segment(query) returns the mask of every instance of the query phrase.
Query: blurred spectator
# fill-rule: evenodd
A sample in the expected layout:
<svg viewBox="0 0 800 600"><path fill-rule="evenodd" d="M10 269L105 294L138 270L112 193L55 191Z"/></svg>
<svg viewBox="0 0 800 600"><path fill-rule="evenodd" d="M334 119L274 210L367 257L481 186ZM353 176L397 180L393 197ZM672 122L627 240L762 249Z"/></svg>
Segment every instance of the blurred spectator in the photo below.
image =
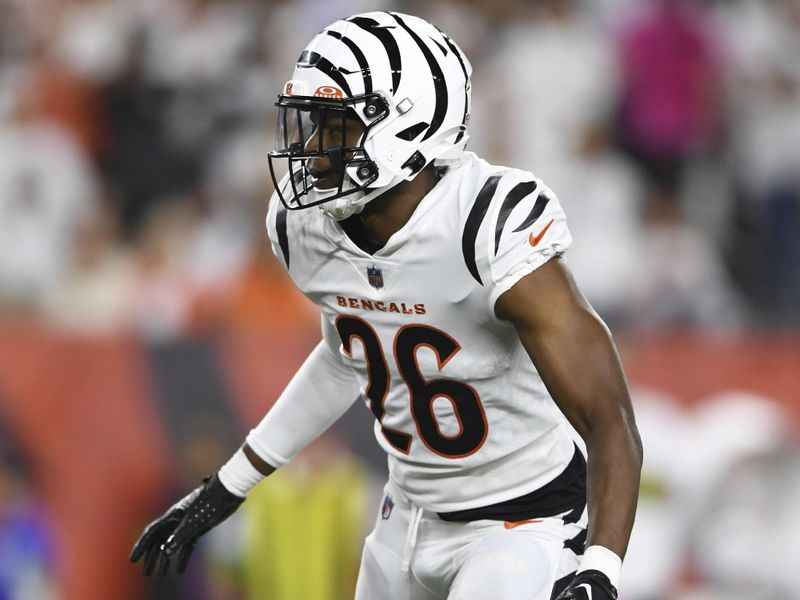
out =
<svg viewBox="0 0 800 600"><path fill-rule="evenodd" d="M496 34L500 39L496 55L475 75L476 113L480 111L491 130L482 133L493 138L484 141L488 159L530 170L548 182L550 173L564 161L569 161L588 125L605 120L612 109L616 90L616 76L610 42L590 19L583 2L576 0L546 0L539 3L518 3L518 15ZM474 146L481 148L476 137Z"/></svg>
<svg viewBox="0 0 800 600"><path fill-rule="evenodd" d="M88 215L78 224L72 253L68 264L62 275L49 285L43 303L43 317L49 325L59 330L76 333L107 334L118 333L127 328L129 301L132 291L133 276L130 256L119 243L116 215L108 205Z"/></svg>
<svg viewBox="0 0 800 600"><path fill-rule="evenodd" d="M154 82L177 89L202 91L207 86L212 88L223 85L239 65L244 50L258 23L251 18L256 5L245 2L225 2L217 0L178 0L170 2L163 2L157 16L148 22L150 36L146 56L146 67Z"/></svg>
<svg viewBox="0 0 800 600"><path fill-rule="evenodd" d="M133 237L151 207L171 194L188 189L197 181L198 159L194 154L177 148L166 135L166 109L170 97L169 90L152 82L146 68L144 57L146 42L145 31L135 34L120 77L111 81L104 90L104 98L109 120L109 145L105 171L120 203L122 231L126 239Z"/></svg>
<svg viewBox="0 0 800 600"><path fill-rule="evenodd" d="M672 594L680 584L685 562L685 551L689 534L685 508L681 494L680 476L686 460L691 458L685 450L694 439L689 416L679 407L677 398L653 390L632 386L631 393L637 413L637 424L647 449L644 459L637 516L623 568L625 596L631 600L649 600L673 598Z"/></svg>
<svg viewBox="0 0 800 600"><path fill-rule="evenodd" d="M655 598L765 600L769 598L794 598L791 589L789 562L797 560L796 538L800 525L793 508L800 492L798 470L790 467L792 454L785 412L771 399L734 390L703 399L695 410L680 410L677 399L634 387L633 394L644 445L648 448L643 468L642 487L636 523L624 567L626 597L636 600ZM758 473L757 466L764 464L766 456L785 466ZM783 525L775 526L779 517Z"/></svg>
<svg viewBox="0 0 800 600"><path fill-rule="evenodd" d="M168 139L181 151L202 160L209 145L220 131L220 120L228 109L222 101L227 98L226 89L236 84L239 74L244 67L248 49L254 42L260 20L254 4L246 2L222 2L218 0L182 0L168 3L150 23L144 57L144 64L150 83L170 92L165 108L163 125Z"/></svg>
<svg viewBox="0 0 800 600"><path fill-rule="evenodd" d="M630 291L632 275L640 265L638 260L643 248L640 218L643 184L639 175L628 159L613 147L609 130L601 125L588 126L574 151L573 160L565 161L552 170L548 183L557 193L567 214L574 241L567 255L567 261L582 291L602 317L611 324L629 324L632 305Z"/></svg>
<svg viewBox="0 0 800 600"><path fill-rule="evenodd" d="M265 240L253 255L237 280L225 295L217 300L205 298L206 320L229 330L278 334L284 333L296 335L300 339L315 339L319 334L319 313L315 306L296 289L274 255L271 246Z"/></svg>
<svg viewBox="0 0 800 600"><path fill-rule="evenodd" d="M411 0L407 2L402 11L417 15L424 15L427 20L443 31L450 32L463 52L469 59L473 67L473 74L480 75L483 70L482 61L491 56L499 40L498 30L504 27L517 9L518 0L443 0L433 3L423 0ZM473 87L473 94L481 94L483 90L478 90ZM476 119L470 125L482 125Z"/></svg>
<svg viewBox="0 0 800 600"><path fill-rule="evenodd" d="M786 425L786 415L768 399L744 393L732 392L708 400L697 412L695 425L699 435L694 451L699 460L688 468L685 493L697 499L690 546L702 589L711 590L709 597L715 599L792 599L797 597L796 570L800 547L800 521L796 508L800 498L800 465L797 448Z"/></svg>
<svg viewBox="0 0 800 600"><path fill-rule="evenodd" d="M44 507L36 496L24 464L15 450L11 448L8 432L0 429L0 600L50 600L58 597L55 577L56 561L55 550L56 544L51 522Z"/></svg>
<svg viewBox="0 0 800 600"><path fill-rule="evenodd" d="M636 258L635 277L630 278L628 291L631 296L631 324L645 327L705 327L734 328L744 324L747 316L745 308L737 291L732 285L717 250L698 228L684 220L679 202L665 188L652 187L645 201L641 237L642 241L641 252Z"/></svg>
<svg viewBox="0 0 800 600"><path fill-rule="evenodd" d="M98 85L104 84L118 77L124 68L135 24L133 10L128 4L114 0L72 0L64 4L60 18L59 27L53 42L53 51L71 71L84 77Z"/></svg>
<svg viewBox="0 0 800 600"><path fill-rule="evenodd" d="M311 335L317 338L319 326L317 309L297 291L274 256L263 226L267 202L272 189L264 168L264 158L268 151L270 141L259 130L232 137L216 148L209 163L203 216L189 239L185 254L186 268L200 297L195 316L197 325L221 326L235 330L280 331L296 330L300 336Z"/></svg>
<svg viewBox="0 0 800 600"><path fill-rule="evenodd" d="M649 0L624 24L619 33L619 45L622 83L619 119L619 134L624 145L636 159L653 182L671 192L678 191L688 160L710 150L719 142L722 122L722 89L723 67L719 37L709 14L701 0Z"/></svg>
<svg viewBox="0 0 800 600"><path fill-rule="evenodd" d="M366 509L369 490L363 463L349 452L330 432L307 448L288 465L271 477L269 483L258 487L245 507L246 530L243 580L245 585L244 599L266 600L336 600L353 597L360 559L360 548L369 523L370 527L373 517Z"/></svg>
<svg viewBox="0 0 800 600"><path fill-rule="evenodd" d="M797 597L796 575L797 559L800 554L800 521L796 508L800 500L800 457L795 449L784 449L745 456L734 463L719 480L703 516L704 527L698 529L693 551L705 588L716 592L709 597L720 600L781 599L790 600Z"/></svg>
<svg viewBox="0 0 800 600"><path fill-rule="evenodd" d="M626 15L635 10L642 4L642 0L594 0L591 4L597 21L607 26L615 25L625 18Z"/></svg>
<svg viewBox="0 0 800 600"><path fill-rule="evenodd" d="M246 220L247 214L231 204L227 207L221 203L215 204L206 188L199 188L189 198L192 203L193 219L186 233L186 242L179 258L184 264L183 269L194 294L224 295L237 279L249 257L253 252L252 247L257 241L256 236L262 231L254 232L253 221ZM254 222L260 225L260 219Z"/></svg>
<svg viewBox="0 0 800 600"><path fill-rule="evenodd" d="M129 298L129 322L135 331L146 338L154 341L172 339L189 330L194 299L190 276L185 272L184 251L188 237L195 223L195 216L190 202L185 199L166 202L150 211L134 248L133 281Z"/></svg>
<svg viewBox="0 0 800 600"><path fill-rule="evenodd" d="M33 48L29 62L25 67L28 73L26 85L29 89L24 92L34 99L30 107L34 118L42 122L51 122L55 124L76 143L81 151L96 162L101 160L106 144L105 134L106 128L103 106L97 89L90 80L74 71L55 54L49 42Z"/></svg>
<svg viewBox="0 0 800 600"><path fill-rule="evenodd" d="M222 295L233 285L252 255L256 254L255 246L265 241L264 215L272 189L265 167L265 158L270 148L270 142L259 127L230 136L216 144L210 153L201 187L193 196L197 212L197 224L189 238L183 259L194 286L202 293Z"/></svg>
<svg viewBox="0 0 800 600"><path fill-rule="evenodd" d="M732 247L734 260L741 265L743 283L751 290L766 319L800 319L800 152L800 63L797 59L800 49L800 2L796 0L774 0L760 3L742 2L729 3L723 12L730 39L734 40L734 75L730 86L732 115L733 171L736 183L740 186L737 239L739 243Z"/></svg>
<svg viewBox="0 0 800 600"><path fill-rule="evenodd" d="M54 124L39 119L41 97L36 90L22 83L17 90L12 117L9 121L0 122L0 209L0 304L27 312L37 307L48 284L62 275L69 261L78 223L91 210L96 201L97 184L94 173L79 148L65 132Z"/></svg>

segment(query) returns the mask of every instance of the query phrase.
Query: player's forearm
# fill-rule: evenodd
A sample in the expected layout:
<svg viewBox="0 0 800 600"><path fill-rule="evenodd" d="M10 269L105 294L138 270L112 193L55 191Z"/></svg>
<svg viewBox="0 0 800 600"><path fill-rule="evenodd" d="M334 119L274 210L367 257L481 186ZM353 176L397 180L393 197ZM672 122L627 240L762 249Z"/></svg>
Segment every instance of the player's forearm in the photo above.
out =
<svg viewBox="0 0 800 600"><path fill-rule="evenodd" d="M359 387L354 377L326 343L320 342L297 372L273 407L247 437L246 444L251 456L255 455L267 467L279 467L286 463L342 416L358 397Z"/></svg>
<svg viewBox="0 0 800 600"><path fill-rule="evenodd" d="M321 341L306 360L270 411L249 434L245 443L219 471L219 479L228 491L244 498L256 484L285 463L323 432L344 413L358 396L358 386L354 378L344 366L328 344Z"/></svg>
<svg viewBox="0 0 800 600"><path fill-rule="evenodd" d="M588 458L587 488L588 492L589 527L587 546L598 545L610 549L620 557L624 557L633 524L637 502L642 459L642 448L624 375L612 337L602 321L592 313L586 313L587 324L583 327L584 343L579 346L584 354L581 361L584 365L580 384L570 389L576 396L570 404L569 410L587 446Z"/></svg>
<svg viewBox="0 0 800 600"><path fill-rule="evenodd" d="M587 476L588 494L589 526L587 546L598 545L609 549L622 558L625 554L634 520L638 496L640 473L642 461L642 447L636 429L621 418L614 423L595 428L585 437L588 454L588 472Z"/></svg>

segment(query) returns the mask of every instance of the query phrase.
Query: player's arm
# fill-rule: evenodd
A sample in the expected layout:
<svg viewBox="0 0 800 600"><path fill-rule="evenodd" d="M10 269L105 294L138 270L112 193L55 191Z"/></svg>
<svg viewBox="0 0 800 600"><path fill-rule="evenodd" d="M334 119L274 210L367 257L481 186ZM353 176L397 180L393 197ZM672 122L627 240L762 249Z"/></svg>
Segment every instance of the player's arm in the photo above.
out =
<svg viewBox="0 0 800 600"><path fill-rule="evenodd" d="M525 348L558 406L585 441L588 453L588 496L589 524L587 547L602 547L599 554L595 549L591 554L603 562L602 549L610 550L620 558L624 557L634 520L642 459L642 449L622 368L610 332L578 290L561 258L553 258L523 278L499 297L495 305L496 316L513 324Z"/></svg>
<svg viewBox="0 0 800 600"><path fill-rule="evenodd" d="M185 569L197 539L231 515L241 504L251 489L320 435L345 412L358 396L358 385L352 374L341 361L335 341L324 326L324 339L311 353L272 408L249 434L245 443L222 468L146 528L133 548L130 558L133 563L144 557L144 574L166 574L173 563L180 574Z"/></svg>

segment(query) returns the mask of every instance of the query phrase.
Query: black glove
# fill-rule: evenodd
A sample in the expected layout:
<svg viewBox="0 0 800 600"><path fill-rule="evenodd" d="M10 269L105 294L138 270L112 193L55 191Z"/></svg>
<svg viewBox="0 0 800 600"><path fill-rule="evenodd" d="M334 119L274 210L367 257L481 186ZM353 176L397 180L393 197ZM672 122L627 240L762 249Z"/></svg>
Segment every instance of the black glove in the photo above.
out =
<svg viewBox="0 0 800 600"><path fill-rule="evenodd" d="M198 537L202 535L228 518L240 505L245 499L229 492L222 484L216 474L203 480L204 484L198 487L170 508L159 518L148 525L137 541L130 555L130 561L135 563L144 555L144 575L150 575L157 569L159 575L166 575L173 559L177 560L177 573L183 573L187 565Z"/></svg>
<svg viewBox="0 0 800 600"><path fill-rule="evenodd" d="M597 570L587 570L577 574L557 598L556 600L617 600L617 591L605 574Z"/></svg>

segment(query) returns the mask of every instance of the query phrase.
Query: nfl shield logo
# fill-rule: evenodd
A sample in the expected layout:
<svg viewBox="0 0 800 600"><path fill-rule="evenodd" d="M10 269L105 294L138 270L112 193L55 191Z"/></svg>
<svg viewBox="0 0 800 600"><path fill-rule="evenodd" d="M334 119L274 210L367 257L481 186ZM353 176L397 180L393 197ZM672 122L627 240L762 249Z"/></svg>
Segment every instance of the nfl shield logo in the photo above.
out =
<svg viewBox="0 0 800 600"><path fill-rule="evenodd" d="M384 501L381 512L381 516L383 520L387 520L390 516L394 505L393 501L389 495L387 495Z"/></svg>
<svg viewBox="0 0 800 600"><path fill-rule="evenodd" d="M383 279L382 271L378 268L373 265L372 267L367 267L366 271L369 284L377 289L382 288L384 284Z"/></svg>

